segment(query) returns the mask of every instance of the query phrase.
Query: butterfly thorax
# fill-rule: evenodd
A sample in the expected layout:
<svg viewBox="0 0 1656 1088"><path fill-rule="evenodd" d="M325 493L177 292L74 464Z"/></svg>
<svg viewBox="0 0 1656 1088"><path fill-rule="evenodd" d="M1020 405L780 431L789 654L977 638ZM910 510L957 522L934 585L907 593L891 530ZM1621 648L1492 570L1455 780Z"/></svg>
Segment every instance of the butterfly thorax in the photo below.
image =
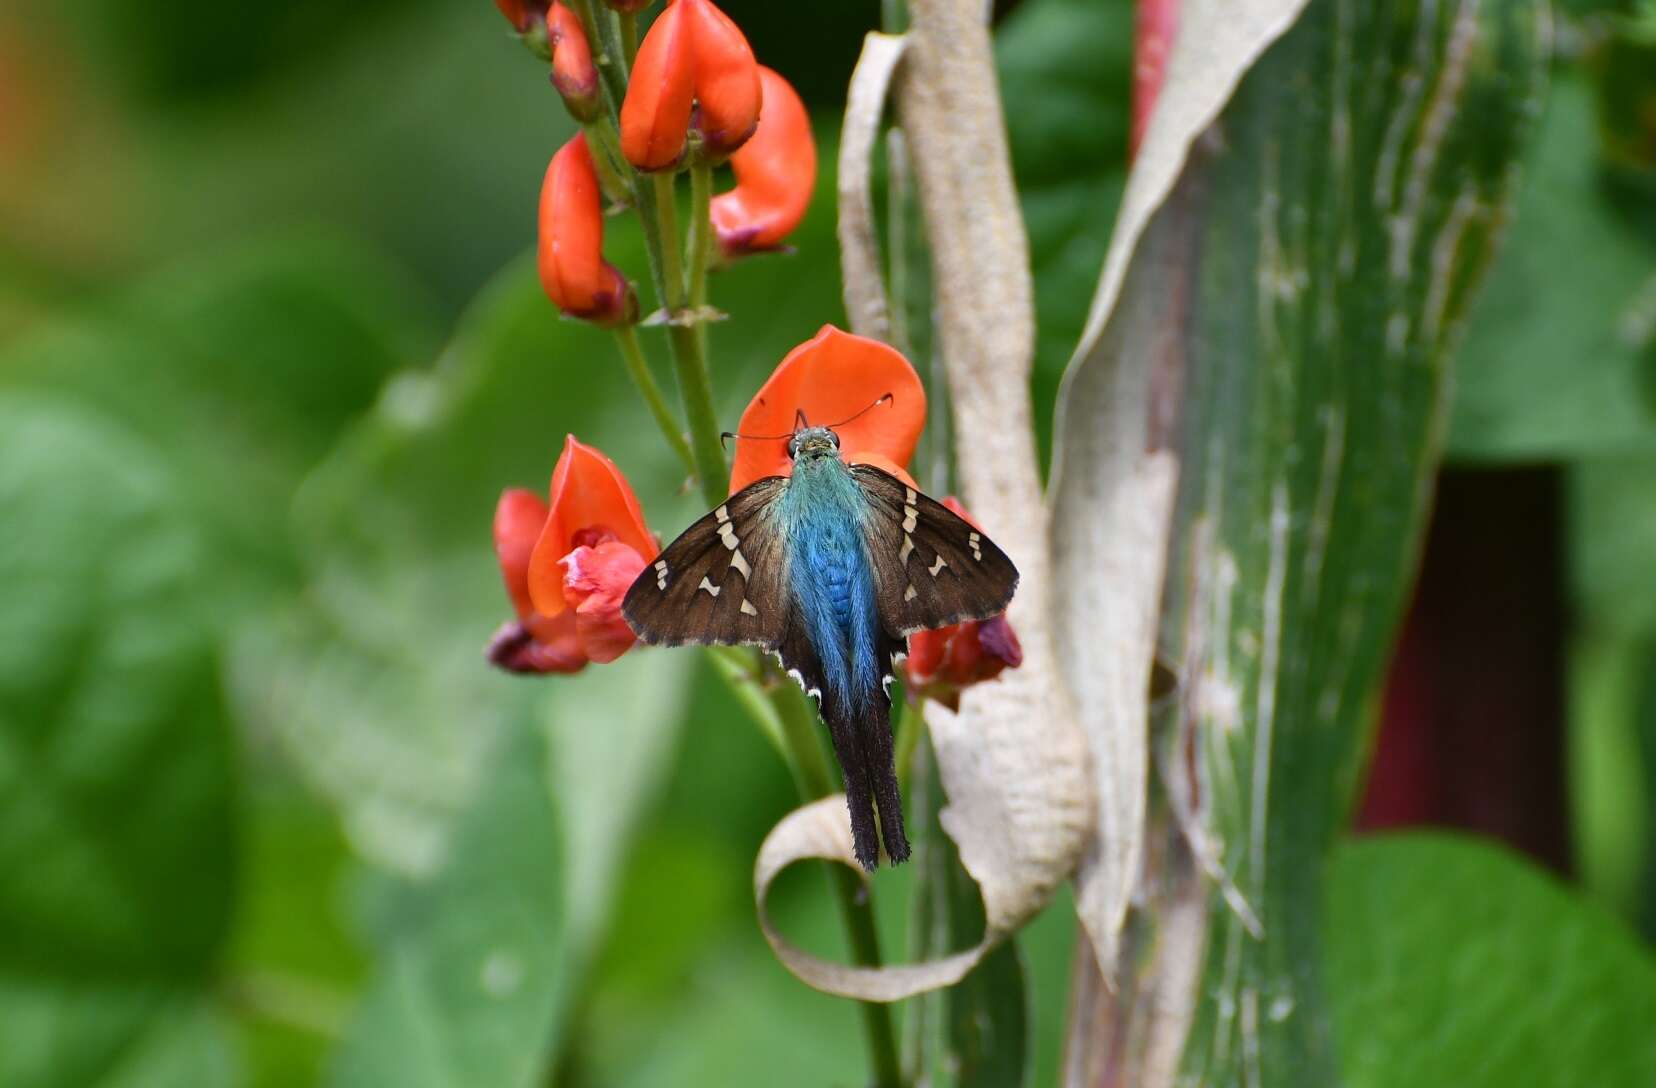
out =
<svg viewBox="0 0 1656 1088"><path fill-rule="evenodd" d="M823 455L803 446L796 454L794 469L777 515L787 543L789 588L822 664L824 680L841 699L856 706L877 695L882 677L875 645L878 623L873 573L865 551L863 528L867 501L835 450Z"/></svg>

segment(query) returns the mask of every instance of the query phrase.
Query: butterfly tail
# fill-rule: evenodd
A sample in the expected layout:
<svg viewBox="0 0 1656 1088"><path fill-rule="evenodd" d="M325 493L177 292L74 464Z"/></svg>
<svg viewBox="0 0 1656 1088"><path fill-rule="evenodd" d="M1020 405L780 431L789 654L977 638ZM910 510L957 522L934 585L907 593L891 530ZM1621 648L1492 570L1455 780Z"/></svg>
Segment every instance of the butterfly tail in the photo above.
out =
<svg viewBox="0 0 1656 1088"><path fill-rule="evenodd" d="M872 871L878 865L879 843L874 817L874 798L871 781L868 746L864 744L865 724L845 702L825 692L819 708L823 720L828 727L834 750L842 771L856 859L864 869Z"/></svg>
<svg viewBox="0 0 1656 1088"><path fill-rule="evenodd" d="M904 829L902 800L895 765L889 700L881 696L865 702L866 712L861 715L859 725L869 774L872 779L874 799L877 805L881 832L886 852L894 864L909 859L910 848Z"/></svg>

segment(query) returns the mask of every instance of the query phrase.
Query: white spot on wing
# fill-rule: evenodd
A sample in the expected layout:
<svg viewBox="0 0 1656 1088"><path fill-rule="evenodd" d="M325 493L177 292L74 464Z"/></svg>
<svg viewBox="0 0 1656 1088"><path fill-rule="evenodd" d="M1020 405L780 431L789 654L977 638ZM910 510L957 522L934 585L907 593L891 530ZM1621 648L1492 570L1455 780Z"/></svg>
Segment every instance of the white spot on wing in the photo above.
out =
<svg viewBox="0 0 1656 1088"><path fill-rule="evenodd" d="M730 566L736 569L746 581L751 577L751 567L739 549L734 549L731 554L730 561Z"/></svg>
<svg viewBox="0 0 1656 1088"><path fill-rule="evenodd" d="M918 595L915 587L911 584L906 587L903 598L905 602L912 600Z"/></svg>
<svg viewBox="0 0 1656 1088"><path fill-rule="evenodd" d="M715 510L715 516L718 523L723 524L728 522L728 513L726 505L722 505Z"/></svg>
<svg viewBox="0 0 1656 1088"><path fill-rule="evenodd" d="M713 597L717 597L721 591L719 587L713 585L705 575L700 582L697 588L706 591Z"/></svg>
<svg viewBox="0 0 1656 1088"><path fill-rule="evenodd" d="M905 516L902 526L905 533L912 533L917 525L918 511L913 505L905 506Z"/></svg>
<svg viewBox="0 0 1656 1088"><path fill-rule="evenodd" d="M733 551L739 546L740 541L730 523L727 522L720 525L720 538L725 547Z"/></svg>
<svg viewBox="0 0 1656 1088"><path fill-rule="evenodd" d="M740 605L740 609L741 613L752 616L759 616L758 610L751 602L744 598Z"/></svg>
<svg viewBox="0 0 1656 1088"><path fill-rule="evenodd" d="M929 570L928 573L935 578L941 570L948 566L942 555L938 555L935 562Z"/></svg>
<svg viewBox="0 0 1656 1088"><path fill-rule="evenodd" d="M913 551L914 547L911 537L905 532L903 543L899 553L899 563L906 564L908 558Z"/></svg>

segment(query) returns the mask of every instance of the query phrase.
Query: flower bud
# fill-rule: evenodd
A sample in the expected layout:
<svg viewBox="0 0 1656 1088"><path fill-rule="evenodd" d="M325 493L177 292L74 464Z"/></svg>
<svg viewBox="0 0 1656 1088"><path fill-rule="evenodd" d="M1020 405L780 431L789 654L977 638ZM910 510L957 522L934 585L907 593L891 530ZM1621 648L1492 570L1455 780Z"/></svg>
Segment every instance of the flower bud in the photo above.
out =
<svg viewBox="0 0 1656 1088"><path fill-rule="evenodd" d="M797 226L809 206L816 175L816 151L808 111L791 85L771 68L760 67L763 105L755 135L731 156L730 164L736 178L736 187L711 201L711 220L722 252L727 258L778 247Z"/></svg>
<svg viewBox="0 0 1656 1088"><path fill-rule="evenodd" d="M720 162L750 138L758 122L762 94L757 64L742 31L709 0L674 0L652 25L639 50L619 116L622 152L639 170L654 171L675 167L683 159L694 121L699 152L707 162Z"/></svg>
<svg viewBox="0 0 1656 1088"><path fill-rule="evenodd" d="M604 219L599 181L583 134L577 134L554 155L545 177L540 200L538 266L541 280L548 297L567 315L606 325L629 323L637 319L637 301L627 280L602 257Z"/></svg>
<svg viewBox="0 0 1656 1088"><path fill-rule="evenodd" d="M545 15L546 9L532 0L495 0L497 7L519 34L528 34L537 23L545 24Z"/></svg>
<svg viewBox="0 0 1656 1088"><path fill-rule="evenodd" d="M584 124L597 118L601 105L599 94L599 78L585 34L578 17L563 3L552 3L548 13L549 36L552 46L552 82L562 97L571 116Z"/></svg>

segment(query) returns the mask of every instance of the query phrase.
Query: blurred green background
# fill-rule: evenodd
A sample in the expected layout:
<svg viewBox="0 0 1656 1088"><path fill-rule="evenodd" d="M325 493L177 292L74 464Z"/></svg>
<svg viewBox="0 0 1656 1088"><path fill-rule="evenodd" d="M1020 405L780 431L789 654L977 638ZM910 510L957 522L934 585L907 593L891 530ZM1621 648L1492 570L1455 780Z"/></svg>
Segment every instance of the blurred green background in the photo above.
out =
<svg viewBox="0 0 1656 1088"><path fill-rule="evenodd" d="M725 1085L858 1083L863 1066L856 1008L801 987L774 962L753 921L749 872L757 842L795 802L784 766L695 655L644 651L575 678L531 683L486 669L481 648L509 611L488 542L492 504L503 486L543 487L566 431L605 449L631 477L653 526L669 534L700 511L641 419L606 334L556 318L528 260L541 172L571 127L545 78L486 0L235 5L209 0L6 0L0 27L0 873L0 1085ZM1543 466L1557 488L1564 625L1553 635L1569 698L1550 722L1561 751L1558 870L1576 874L1604 911L1656 935L1656 576L1656 17L1578 3L1560 10L1559 59L1519 215L1465 349L1450 444L1455 462L1485 471ZM1097 277L1124 168L1132 11L1123 0L1027 0L1004 11L998 52L1036 266L1040 319L1037 401L1042 428ZM732 0L761 60L789 76L819 112L824 178L793 255L750 260L717 277L713 299L734 318L712 332L721 413L730 420L784 351L841 315L831 209L834 115L876 2L780 6ZM1031 982L1036 1084L1054 1083L1074 926L1066 896L1019 941ZM1396 963L1360 883L1385 867L1354 852L1335 923L1336 968L1369 978ZM806 870L783 880L772 909L807 946L838 955L838 924L818 878ZM879 877L888 948L903 947L905 872ZM1623 930L1594 923L1581 978L1620 953ZM609 257L642 279L642 245L618 218ZM1471 548L1522 547L1481 527ZM1494 721L1463 759L1504 742ZM1537 912L1564 911L1537 882ZM1392 810L1431 820L1426 802Z"/></svg>

